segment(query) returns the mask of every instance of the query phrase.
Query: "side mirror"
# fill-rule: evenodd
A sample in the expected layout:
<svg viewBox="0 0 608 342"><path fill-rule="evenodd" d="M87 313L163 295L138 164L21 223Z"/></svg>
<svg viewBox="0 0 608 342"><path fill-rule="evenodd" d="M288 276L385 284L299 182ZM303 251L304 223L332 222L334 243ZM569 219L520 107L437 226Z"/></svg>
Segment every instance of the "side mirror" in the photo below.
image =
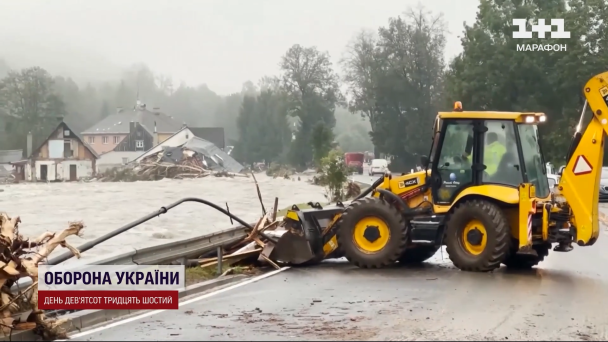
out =
<svg viewBox="0 0 608 342"><path fill-rule="evenodd" d="M424 155L421 155L420 158L420 162L422 167L426 168L428 166L429 160L428 156Z"/></svg>

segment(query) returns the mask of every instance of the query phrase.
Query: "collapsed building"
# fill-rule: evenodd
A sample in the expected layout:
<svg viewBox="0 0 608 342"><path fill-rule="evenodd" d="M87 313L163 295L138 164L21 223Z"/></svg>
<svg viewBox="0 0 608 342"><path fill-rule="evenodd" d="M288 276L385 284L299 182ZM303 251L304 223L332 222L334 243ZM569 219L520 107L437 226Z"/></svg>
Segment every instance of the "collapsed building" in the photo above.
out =
<svg viewBox="0 0 608 342"><path fill-rule="evenodd" d="M197 136L187 127L183 127L181 130L135 159L135 163L145 164L149 162L177 164L183 163L196 165L206 170L215 171L224 171L232 173L239 173L243 171L245 167L220 148L213 143Z"/></svg>
<svg viewBox="0 0 608 342"><path fill-rule="evenodd" d="M244 166L239 163L229 155L214 144L206 140L193 136L190 140L178 146L161 146L161 150L154 154L152 154L141 159L144 164L150 161L175 164L181 164L183 163L195 165L206 170L215 171L224 171L234 173L239 173L244 170Z"/></svg>

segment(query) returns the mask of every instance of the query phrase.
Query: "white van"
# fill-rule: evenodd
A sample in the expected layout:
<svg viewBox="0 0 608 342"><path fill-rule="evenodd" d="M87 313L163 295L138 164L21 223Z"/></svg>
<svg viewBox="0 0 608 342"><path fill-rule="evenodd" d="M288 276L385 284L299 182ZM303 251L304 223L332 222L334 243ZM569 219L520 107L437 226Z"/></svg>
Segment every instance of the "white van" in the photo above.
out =
<svg viewBox="0 0 608 342"><path fill-rule="evenodd" d="M388 164L387 160L383 159L373 159L370 165L369 171L369 175L372 176L376 174L384 174L388 169Z"/></svg>

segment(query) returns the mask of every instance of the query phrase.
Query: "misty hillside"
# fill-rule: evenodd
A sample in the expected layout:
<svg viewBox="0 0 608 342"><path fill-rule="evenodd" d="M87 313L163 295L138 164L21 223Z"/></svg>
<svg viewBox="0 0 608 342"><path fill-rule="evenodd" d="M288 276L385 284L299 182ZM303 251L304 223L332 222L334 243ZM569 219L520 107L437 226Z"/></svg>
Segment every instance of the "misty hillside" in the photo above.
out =
<svg viewBox="0 0 608 342"><path fill-rule="evenodd" d="M13 40L6 38L0 37L0 44L3 48L0 52L0 59L4 59L4 61L14 69L20 69L38 65L54 75L59 75L72 78L77 84L85 84L88 82L98 82L116 80L120 78L124 67L116 65L101 56L102 55L93 51L86 51L82 49L76 49L69 46L48 44L39 44L31 43L25 40ZM0 73L3 71L0 65Z"/></svg>

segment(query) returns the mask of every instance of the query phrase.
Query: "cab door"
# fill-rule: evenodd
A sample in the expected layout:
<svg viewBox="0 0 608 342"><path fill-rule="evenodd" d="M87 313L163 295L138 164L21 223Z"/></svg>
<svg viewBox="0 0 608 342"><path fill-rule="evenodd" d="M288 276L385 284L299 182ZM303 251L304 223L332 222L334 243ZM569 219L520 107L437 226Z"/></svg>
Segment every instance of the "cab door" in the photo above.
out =
<svg viewBox="0 0 608 342"><path fill-rule="evenodd" d="M442 125L441 138L439 145L440 149L434 159L431 176L432 188L432 193L435 204L450 204L453 200L461 191L470 186L475 185L478 180L474 165L478 164L479 160L479 144L475 142L479 140L479 129L475 129L483 122L477 122L477 120L445 120Z"/></svg>

